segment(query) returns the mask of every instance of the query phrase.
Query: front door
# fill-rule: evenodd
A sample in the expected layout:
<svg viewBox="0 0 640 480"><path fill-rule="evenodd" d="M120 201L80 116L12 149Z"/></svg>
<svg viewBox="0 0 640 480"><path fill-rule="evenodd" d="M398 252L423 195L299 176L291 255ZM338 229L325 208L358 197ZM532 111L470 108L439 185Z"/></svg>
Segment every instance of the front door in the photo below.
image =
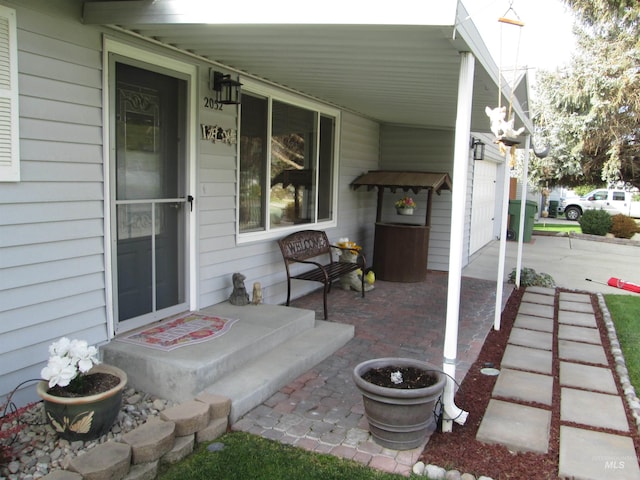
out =
<svg viewBox="0 0 640 480"><path fill-rule="evenodd" d="M115 160L112 164L112 248L114 288L114 313L116 333L129 330L187 309L186 274L186 224L190 198L185 195L187 182L185 130L187 84L186 80L114 60L111 67L115 73L114 92L115 106L114 144Z"/></svg>

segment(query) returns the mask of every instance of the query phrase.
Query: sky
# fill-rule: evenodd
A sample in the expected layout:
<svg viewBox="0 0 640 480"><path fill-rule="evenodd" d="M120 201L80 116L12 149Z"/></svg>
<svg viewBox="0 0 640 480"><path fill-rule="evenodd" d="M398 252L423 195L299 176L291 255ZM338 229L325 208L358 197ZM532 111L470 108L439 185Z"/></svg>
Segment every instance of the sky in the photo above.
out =
<svg viewBox="0 0 640 480"><path fill-rule="evenodd" d="M553 70L569 62L575 44L572 33L573 15L570 9L560 0L462 0L472 20L478 29L499 67L501 66L507 79L507 71L515 66L523 68ZM498 18L503 17L524 21L524 28L498 22ZM514 11L509 11L510 4Z"/></svg>

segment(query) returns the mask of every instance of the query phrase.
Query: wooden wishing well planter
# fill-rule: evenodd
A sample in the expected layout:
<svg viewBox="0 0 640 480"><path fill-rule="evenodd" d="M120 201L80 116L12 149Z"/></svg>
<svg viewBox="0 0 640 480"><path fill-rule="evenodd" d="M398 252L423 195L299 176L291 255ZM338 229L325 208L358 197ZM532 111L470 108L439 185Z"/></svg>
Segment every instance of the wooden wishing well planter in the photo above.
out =
<svg viewBox="0 0 640 480"><path fill-rule="evenodd" d="M355 190L364 185L369 190L376 188L378 192L374 248L373 269L378 279L399 282L420 282L426 278L433 195L434 190L438 195L443 190L452 190L451 179L447 173L439 173L412 171L387 171L379 170L368 172L355 179L350 186ZM427 202L424 224L418 224L383 221L384 199L385 190L395 193L399 190L405 192L412 192L416 195L422 190L427 190Z"/></svg>

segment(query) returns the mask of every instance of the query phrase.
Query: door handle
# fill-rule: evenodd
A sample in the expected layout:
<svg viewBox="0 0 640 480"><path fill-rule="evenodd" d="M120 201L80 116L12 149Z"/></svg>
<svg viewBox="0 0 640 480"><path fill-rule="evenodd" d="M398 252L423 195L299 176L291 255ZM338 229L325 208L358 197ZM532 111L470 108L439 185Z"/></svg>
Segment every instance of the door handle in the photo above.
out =
<svg viewBox="0 0 640 480"><path fill-rule="evenodd" d="M193 209L194 196L190 195L188 195L187 200L189 202L190 206L190 210L192 213Z"/></svg>

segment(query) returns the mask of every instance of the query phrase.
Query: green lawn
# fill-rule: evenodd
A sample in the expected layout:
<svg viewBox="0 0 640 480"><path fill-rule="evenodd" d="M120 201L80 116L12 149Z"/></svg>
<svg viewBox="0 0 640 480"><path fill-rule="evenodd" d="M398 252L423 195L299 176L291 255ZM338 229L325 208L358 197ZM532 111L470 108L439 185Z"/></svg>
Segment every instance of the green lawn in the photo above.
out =
<svg viewBox="0 0 640 480"><path fill-rule="evenodd" d="M618 339L621 345L631 382L635 388L636 392L640 392L640 295L620 295L606 294L604 297L615 326Z"/></svg>
<svg viewBox="0 0 640 480"><path fill-rule="evenodd" d="M160 480L233 480L240 479L263 480L325 480L329 479L340 480L401 480L407 477L382 472L366 467L354 461L350 461L326 454L318 454L242 432L226 433L214 442L224 444L222 451L209 452L206 444L199 445L194 453L182 461L170 467L159 476Z"/></svg>
<svg viewBox="0 0 640 480"><path fill-rule="evenodd" d="M582 233L580 225L578 222L569 222L565 224L561 224L549 223L547 224L540 220L536 224L535 222L533 229L536 231L559 232L570 233L568 232Z"/></svg>

